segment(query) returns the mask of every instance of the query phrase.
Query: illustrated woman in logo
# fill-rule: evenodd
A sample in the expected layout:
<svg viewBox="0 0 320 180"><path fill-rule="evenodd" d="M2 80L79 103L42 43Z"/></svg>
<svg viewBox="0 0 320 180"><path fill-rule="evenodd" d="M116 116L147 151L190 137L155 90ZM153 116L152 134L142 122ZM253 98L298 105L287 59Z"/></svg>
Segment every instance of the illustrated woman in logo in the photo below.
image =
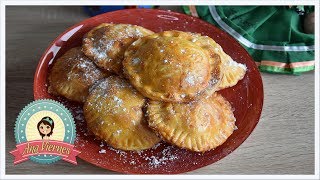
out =
<svg viewBox="0 0 320 180"><path fill-rule="evenodd" d="M45 118L44 116L38 124L37 123L37 128L42 138L42 139L47 140L48 140L51 135L52 135L54 127L54 123L53 119L47 116Z"/></svg>

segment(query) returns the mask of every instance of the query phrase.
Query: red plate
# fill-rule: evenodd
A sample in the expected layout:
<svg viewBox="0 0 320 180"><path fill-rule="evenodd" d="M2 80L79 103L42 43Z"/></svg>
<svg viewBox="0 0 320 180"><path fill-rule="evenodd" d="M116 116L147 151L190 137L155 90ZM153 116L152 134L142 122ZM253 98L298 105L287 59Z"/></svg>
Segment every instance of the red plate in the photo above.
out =
<svg viewBox="0 0 320 180"><path fill-rule="evenodd" d="M34 99L52 98L61 102L67 106L73 113L77 127L77 137L75 143L76 148L81 151L80 158L88 162L103 168L124 173L143 174L172 174L181 173L197 169L215 162L226 156L239 147L250 134L258 123L262 109L263 101L263 87L261 77L255 63L245 49L234 39L226 33L206 22L190 16L173 12L159 10L137 9L129 9L111 12L87 19L75 25L68 29L55 39L40 59L34 78ZM151 149L140 152L131 152L119 151L106 146L100 147L101 142L94 139L92 135L87 134L81 105L69 102L62 98L50 96L47 92L47 72L53 60L58 58L69 49L76 46L80 46L83 35L91 29L103 22L124 23L139 25L156 32L167 30L180 30L200 33L211 37L222 46L226 53L238 62L243 63L247 66L248 70L244 78L236 86L220 91L220 92L231 104L234 109L234 114L237 120L236 124L238 128L227 140L225 143L213 150L203 153L198 153L192 152L175 147L163 142ZM99 153L100 149L105 149L107 153Z"/></svg>

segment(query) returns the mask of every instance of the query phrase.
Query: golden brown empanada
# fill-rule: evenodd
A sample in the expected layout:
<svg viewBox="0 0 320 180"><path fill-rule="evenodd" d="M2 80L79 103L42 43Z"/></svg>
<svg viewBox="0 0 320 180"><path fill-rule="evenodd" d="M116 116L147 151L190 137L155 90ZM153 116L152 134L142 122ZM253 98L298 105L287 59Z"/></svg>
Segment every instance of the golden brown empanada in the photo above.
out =
<svg viewBox="0 0 320 180"><path fill-rule="evenodd" d="M48 92L56 95L60 95L65 97L70 100L80 102L84 102L88 94L89 88L97 81L102 78L107 76L108 74L99 70L97 66L87 57L83 53L80 47L76 47L71 49L54 62L53 66L50 72L48 77L49 85Z"/></svg>
<svg viewBox="0 0 320 180"><path fill-rule="evenodd" d="M235 85L241 80L243 79L246 73L247 68L244 64L238 63L231 58L231 57L227 55L227 58L223 59L222 61L224 65L224 74L222 79L218 87L219 90L234 86Z"/></svg>
<svg viewBox="0 0 320 180"><path fill-rule="evenodd" d="M211 38L206 36L201 36L201 41L206 44L208 49L213 56L219 56L223 66L223 76L221 81L219 84L218 88L216 89L212 92L212 89L209 88L208 92L210 92L209 95L213 93L216 90L220 90L226 88L231 87L235 85L243 78L245 74L247 69L245 65L240 63L238 63L232 59L229 55L224 52L221 46L212 39Z"/></svg>
<svg viewBox="0 0 320 180"><path fill-rule="evenodd" d="M168 103L157 101L151 101L147 108L149 126L157 132L164 140L181 148L185 148L193 151L202 152L213 149L225 142L228 137L232 134L235 128L235 122L236 120L233 114L231 106L221 95L214 93L213 95L207 98L202 98L197 101L193 101L188 103Z"/></svg>
<svg viewBox="0 0 320 180"><path fill-rule="evenodd" d="M131 43L141 37L148 35L153 34L153 32L149 30L139 26L126 24L110 24L104 23L94 28L85 35L83 39L83 52L96 63L96 65L103 69L108 70L114 72L118 74L122 74L122 62L125 50Z"/></svg>
<svg viewBox="0 0 320 180"><path fill-rule="evenodd" d="M157 100L169 102L188 102L197 98L199 94L202 94L211 82L213 87L217 87L218 83L221 78L221 61L218 59L210 56L208 49L199 40L200 35L178 31L165 31L163 32L151 35L141 38L133 43L125 52L125 58L123 62L124 69L124 73L135 88L145 96L153 100Z"/></svg>
<svg viewBox="0 0 320 180"><path fill-rule="evenodd" d="M141 150L150 148L159 142L160 138L149 128L142 110L145 104L145 100L143 96L132 87L127 81L116 76L111 76L100 81L100 83L93 87L84 105L84 115L89 129L99 138L105 141L113 147L118 149L127 150Z"/></svg>

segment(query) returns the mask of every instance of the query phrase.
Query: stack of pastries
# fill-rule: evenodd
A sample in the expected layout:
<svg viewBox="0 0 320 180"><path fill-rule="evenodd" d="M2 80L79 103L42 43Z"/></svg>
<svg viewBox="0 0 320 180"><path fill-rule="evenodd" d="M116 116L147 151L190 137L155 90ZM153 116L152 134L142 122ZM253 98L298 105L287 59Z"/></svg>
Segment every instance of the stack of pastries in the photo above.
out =
<svg viewBox="0 0 320 180"><path fill-rule="evenodd" d="M162 140L172 144L178 147L198 152L204 152L215 148L225 142L235 129L235 119L230 103L217 93L219 90L233 86L245 76L246 66L236 62L224 52L220 45L209 37L194 33L173 30L156 33L140 26L125 24L112 24L104 23L90 30L83 38L82 47L76 47L71 49L54 62L48 77L49 86L48 90L51 94L63 96L72 101L83 103L84 114L88 129L98 138L117 149L138 151L150 148Z"/></svg>

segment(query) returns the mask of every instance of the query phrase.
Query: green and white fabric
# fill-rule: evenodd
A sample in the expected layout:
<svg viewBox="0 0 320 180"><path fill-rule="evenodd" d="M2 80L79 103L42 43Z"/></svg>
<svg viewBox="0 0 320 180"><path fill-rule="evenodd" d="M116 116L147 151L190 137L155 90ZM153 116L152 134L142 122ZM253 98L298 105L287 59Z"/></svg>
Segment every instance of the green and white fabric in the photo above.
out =
<svg viewBox="0 0 320 180"><path fill-rule="evenodd" d="M303 16L299 15L294 9L287 6L183 6L185 13L198 17L211 23L219 27L228 33L240 42L240 43L251 55L256 62L260 70L265 72L294 74L300 74L314 69L314 34L307 34L303 32ZM306 13L313 11L313 7L306 7Z"/></svg>

